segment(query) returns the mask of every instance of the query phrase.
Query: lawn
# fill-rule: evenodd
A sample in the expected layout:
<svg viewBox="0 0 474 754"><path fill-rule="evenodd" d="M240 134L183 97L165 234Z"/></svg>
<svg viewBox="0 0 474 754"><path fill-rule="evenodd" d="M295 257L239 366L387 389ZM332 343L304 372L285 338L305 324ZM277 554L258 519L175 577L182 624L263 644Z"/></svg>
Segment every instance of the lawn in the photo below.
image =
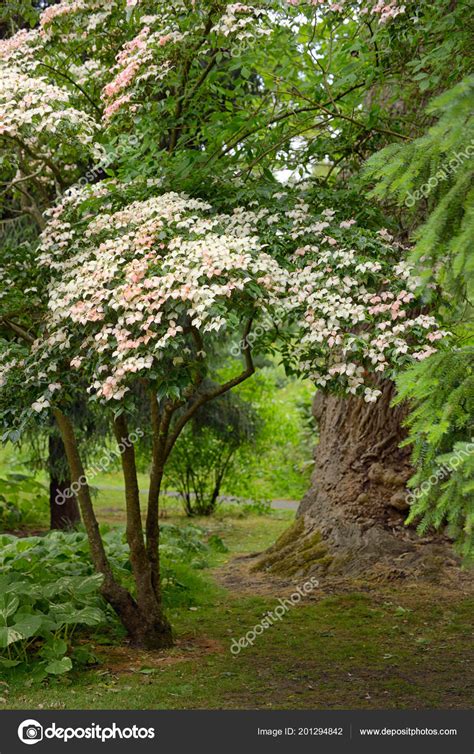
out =
<svg viewBox="0 0 474 754"><path fill-rule="evenodd" d="M271 581L268 576L253 577L247 570L246 554L258 551L271 544L290 522L292 513L284 511L267 516L249 516L238 518L225 511L218 518L193 521L208 533L220 535L229 552L217 553L202 574L204 581L196 607L173 608L169 614L176 633L176 646L170 651L151 653L128 648L114 630L97 632L92 639L98 663L86 670L78 670L39 686L31 685L25 675L2 682L0 695L3 708L58 709L145 709L284 708L288 709L397 708L467 708L472 701L472 599L461 592L454 593L438 585L398 582L381 584L327 581L295 607L235 657L230 651L232 639L238 639L260 622L264 613L275 608L279 598L290 595L298 584ZM98 505L102 520L110 520L109 507L120 507L120 499L107 496L106 505ZM175 509L165 521L185 526L186 519ZM114 511L114 523L121 523L121 511Z"/></svg>

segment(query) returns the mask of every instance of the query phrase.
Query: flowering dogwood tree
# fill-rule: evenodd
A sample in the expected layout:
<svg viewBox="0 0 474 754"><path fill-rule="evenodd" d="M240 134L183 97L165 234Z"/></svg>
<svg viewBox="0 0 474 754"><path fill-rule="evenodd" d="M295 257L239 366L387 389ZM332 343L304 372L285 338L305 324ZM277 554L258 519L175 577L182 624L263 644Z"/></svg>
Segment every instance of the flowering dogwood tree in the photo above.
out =
<svg viewBox="0 0 474 754"><path fill-rule="evenodd" d="M73 106L69 92L65 89L51 84L44 77L27 75L17 67L0 65L0 146L10 154L9 166L10 188L24 199L23 206L32 215L39 225L43 224L39 205L51 196L51 185L63 190L76 177L80 175L80 163L87 163L87 156L97 157L99 153L95 146L97 127L91 116ZM40 198L35 202L35 194Z"/></svg>
<svg viewBox="0 0 474 754"><path fill-rule="evenodd" d="M405 261L405 249L382 228L377 234L308 192L276 190L274 173L280 166L310 171L315 155L327 169L326 183L342 160L362 159L369 139L406 138L379 116L383 97L374 88L386 75L377 63L405 14L398 2L256 2L251 4L184 0L174 2L65 0L44 10L37 28L0 42L0 64L6 73L0 88L0 138L5 150L14 146L12 163L2 163L10 214L31 213L43 233L29 256L42 287L35 294L35 318L2 317L10 335L0 355L0 394L4 427L17 433L34 420L44 426L53 412L62 434L97 569L104 577L102 592L117 611L135 643L162 647L171 641L170 627L162 611L158 551L158 502L165 465L176 439L200 406L252 377L255 353L277 345L289 371L312 379L322 392L348 396L366 408L389 403L381 383L406 361L427 358L444 333L429 314L416 278ZM127 534L136 589L133 597L114 577L100 537L72 417L78 395L109 417L122 453L127 509ZM134 452L129 429L145 396L154 437L146 527L142 528ZM99 153L97 143L112 145L132 133L139 147L123 161L112 161L114 177L81 189L73 184ZM234 349L239 342L244 366L226 383L217 382L217 363ZM13 287L24 284L7 259L2 275ZM249 200L249 177L267 182L255 201Z"/></svg>
<svg viewBox="0 0 474 754"><path fill-rule="evenodd" d="M74 481L79 485L79 498L96 568L104 575L103 593L119 614L134 642L151 647L169 644L172 635L160 603L158 503L164 468L175 442L198 408L250 378L254 371L253 350L263 349L278 337L273 323L283 326L282 349L289 367L331 390L361 394L369 403L380 395L370 373L386 372L402 360L429 356L432 342L442 337L434 319L421 313L417 283L406 264L392 265L399 254L387 234L376 235L356 229L353 221L336 219L331 208L315 213L301 196L287 196L279 212L269 207L235 208L230 213L216 212L208 202L171 192L161 194L155 181L136 181L126 185L114 181L72 191L49 213L40 248L42 264L49 268L52 280L43 331L25 358L14 350L3 357L0 380L10 404L15 391L31 403L23 412L23 420L51 409L60 427ZM127 534L136 589L135 600L114 578L103 548L68 408L78 391L110 409L116 438L121 448L127 507ZM129 422L143 389L148 395L153 444L146 526L143 532L133 444L129 440ZM211 382L215 355L229 349L234 340L240 340L244 367L225 383ZM258 324L263 335L253 340L252 329Z"/></svg>

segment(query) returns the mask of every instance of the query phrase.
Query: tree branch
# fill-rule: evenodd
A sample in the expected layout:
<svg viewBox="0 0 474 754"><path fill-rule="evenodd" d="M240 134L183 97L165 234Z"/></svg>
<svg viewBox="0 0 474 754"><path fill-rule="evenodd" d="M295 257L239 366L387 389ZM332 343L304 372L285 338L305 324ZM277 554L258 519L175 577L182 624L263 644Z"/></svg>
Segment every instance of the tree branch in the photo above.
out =
<svg viewBox="0 0 474 754"><path fill-rule="evenodd" d="M42 66L63 77L79 90L95 109L102 116L102 110L79 84L67 74L41 61L38 65Z"/></svg>
<svg viewBox="0 0 474 754"><path fill-rule="evenodd" d="M213 389L202 392L196 392L190 399L190 405L180 417L173 428L173 432L168 439L165 450L165 462L169 455L180 434L184 427L190 420L201 406L223 394L240 384L251 376L255 371L248 337L252 326L253 318L249 318L243 333L242 342L242 352L245 362L245 368L240 374L223 384L217 386Z"/></svg>
<svg viewBox="0 0 474 754"><path fill-rule="evenodd" d="M0 321L8 327L14 332L18 335L24 340L31 345L35 342L35 338L30 335L25 329L5 317L1 317Z"/></svg>

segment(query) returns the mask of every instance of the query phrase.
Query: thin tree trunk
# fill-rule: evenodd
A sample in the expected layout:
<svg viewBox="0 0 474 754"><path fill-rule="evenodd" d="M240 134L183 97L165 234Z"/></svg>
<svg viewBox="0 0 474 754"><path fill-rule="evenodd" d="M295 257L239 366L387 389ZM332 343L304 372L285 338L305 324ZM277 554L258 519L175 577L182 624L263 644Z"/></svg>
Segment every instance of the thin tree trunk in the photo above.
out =
<svg viewBox="0 0 474 754"><path fill-rule="evenodd" d="M233 455L234 455L236 448L232 448L228 454L220 470L216 472L214 488L211 494L210 499L205 515L212 515L216 508L221 488L222 483Z"/></svg>
<svg viewBox="0 0 474 754"><path fill-rule="evenodd" d="M154 636L142 631L143 615L136 602L128 591L115 580L106 554L93 507L83 465L81 460L73 427L68 417L60 409L54 409L54 415L58 425L65 448L68 460L72 482L76 482L79 488L77 495L89 543L92 561L97 572L105 576L100 591L116 612L133 641L148 648L155 648Z"/></svg>
<svg viewBox="0 0 474 754"><path fill-rule="evenodd" d="M49 489L50 513L50 529L66 530L75 528L80 522L80 513L76 495L70 494L71 482L68 471L67 459L63 441L59 435L53 431L49 434L48 445Z"/></svg>
<svg viewBox="0 0 474 754"><path fill-rule="evenodd" d="M161 606L161 592L159 580L159 557L158 544L152 563L149 559L144 537L142 524L134 447L130 441L125 417L122 413L114 422L115 435L121 452L121 458L126 494L127 530L127 540L129 545L132 570L136 586L137 602L141 620L135 631L135 639L137 643L144 644L151 648L160 648L172 645L172 634L170 625L163 613Z"/></svg>
<svg viewBox="0 0 474 754"><path fill-rule="evenodd" d="M159 499L164 472L166 443L167 442L172 412L171 406L165 406L161 416L156 396L152 390L150 396L151 421L152 433L152 464L150 474L146 524L146 546L147 554L151 567L151 575L153 587L158 601L161 602L159 555Z"/></svg>

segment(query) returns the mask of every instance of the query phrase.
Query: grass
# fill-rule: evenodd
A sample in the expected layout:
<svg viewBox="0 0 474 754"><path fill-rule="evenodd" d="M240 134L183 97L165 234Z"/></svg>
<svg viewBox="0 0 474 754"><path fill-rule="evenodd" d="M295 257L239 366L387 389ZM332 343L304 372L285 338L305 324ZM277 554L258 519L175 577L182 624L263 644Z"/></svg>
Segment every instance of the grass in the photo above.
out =
<svg viewBox="0 0 474 754"><path fill-rule="evenodd" d="M204 574L206 582L197 608L173 608L169 614L177 636L177 646L168 652L148 653L121 646L112 634L95 635L93 647L101 662L97 665L35 688L23 677L1 686L2 707L11 708L123 709L258 708L315 709L370 708L467 708L472 702L470 658L472 654L472 600L441 591L440 587L419 584L372 587L362 584L344 585L345 593L315 594L304 604L291 609L280 622L265 631L252 645L235 656L230 652L232 638L238 639L260 621L264 613L275 608L280 592L253 594L224 589L216 581L216 567L236 555L265 548L288 526L290 513L283 512L267 517L205 519L195 522L222 537L230 552L217 554L211 568ZM173 516L173 523L183 522L183 516Z"/></svg>
<svg viewBox="0 0 474 754"><path fill-rule="evenodd" d="M240 516L238 508L223 507L214 518L194 518L192 522L222 539L229 551L215 553L208 569L197 572L193 607L174 607L168 612L178 641L171 651L156 653L137 651L122 643L115 627L89 638L99 661L93 666L34 687L24 675L0 682L0 707L28 709L185 709L246 708L315 709L468 708L472 703L472 599L436 585L394 582L392 586L357 583L323 584L321 589L287 614L235 657L230 651L232 640L240 638L260 622L264 613L275 608L278 599L294 589L283 589L259 574L239 583L239 569L245 561L231 559L267 548L290 525L294 513L280 510L267 516ZM100 523L123 524L123 494L119 475L113 472L93 481L101 485L95 503ZM175 500L166 505L164 522L182 525L188 522ZM11 451L3 451L0 465L15 467Z"/></svg>
<svg viewBox="0 0 474 754"><path fill-rule="evenodd" d="M438 604L427 595L402 619L397 611L398 605L375 601L372 596L355 593L324 598L317 603L293 609L281 623L267 630L252 646L234 657L229 650L231 638L244 634L261 619L263 612L275 606L275 600L256 597L244 599L217 592L212 603L197 610L174 610L170 616L181 641L166 657L100 647L105 664L39 688L9 687L7 707L30 708L146 709L233 708L316 708L331 709L354 708L466 708L472 703L469 691L470 672L466 662L470 639L469 601L448 605L449 618L440 611ZM416 595L396 595L396 600L415 605Z"/></svg>

